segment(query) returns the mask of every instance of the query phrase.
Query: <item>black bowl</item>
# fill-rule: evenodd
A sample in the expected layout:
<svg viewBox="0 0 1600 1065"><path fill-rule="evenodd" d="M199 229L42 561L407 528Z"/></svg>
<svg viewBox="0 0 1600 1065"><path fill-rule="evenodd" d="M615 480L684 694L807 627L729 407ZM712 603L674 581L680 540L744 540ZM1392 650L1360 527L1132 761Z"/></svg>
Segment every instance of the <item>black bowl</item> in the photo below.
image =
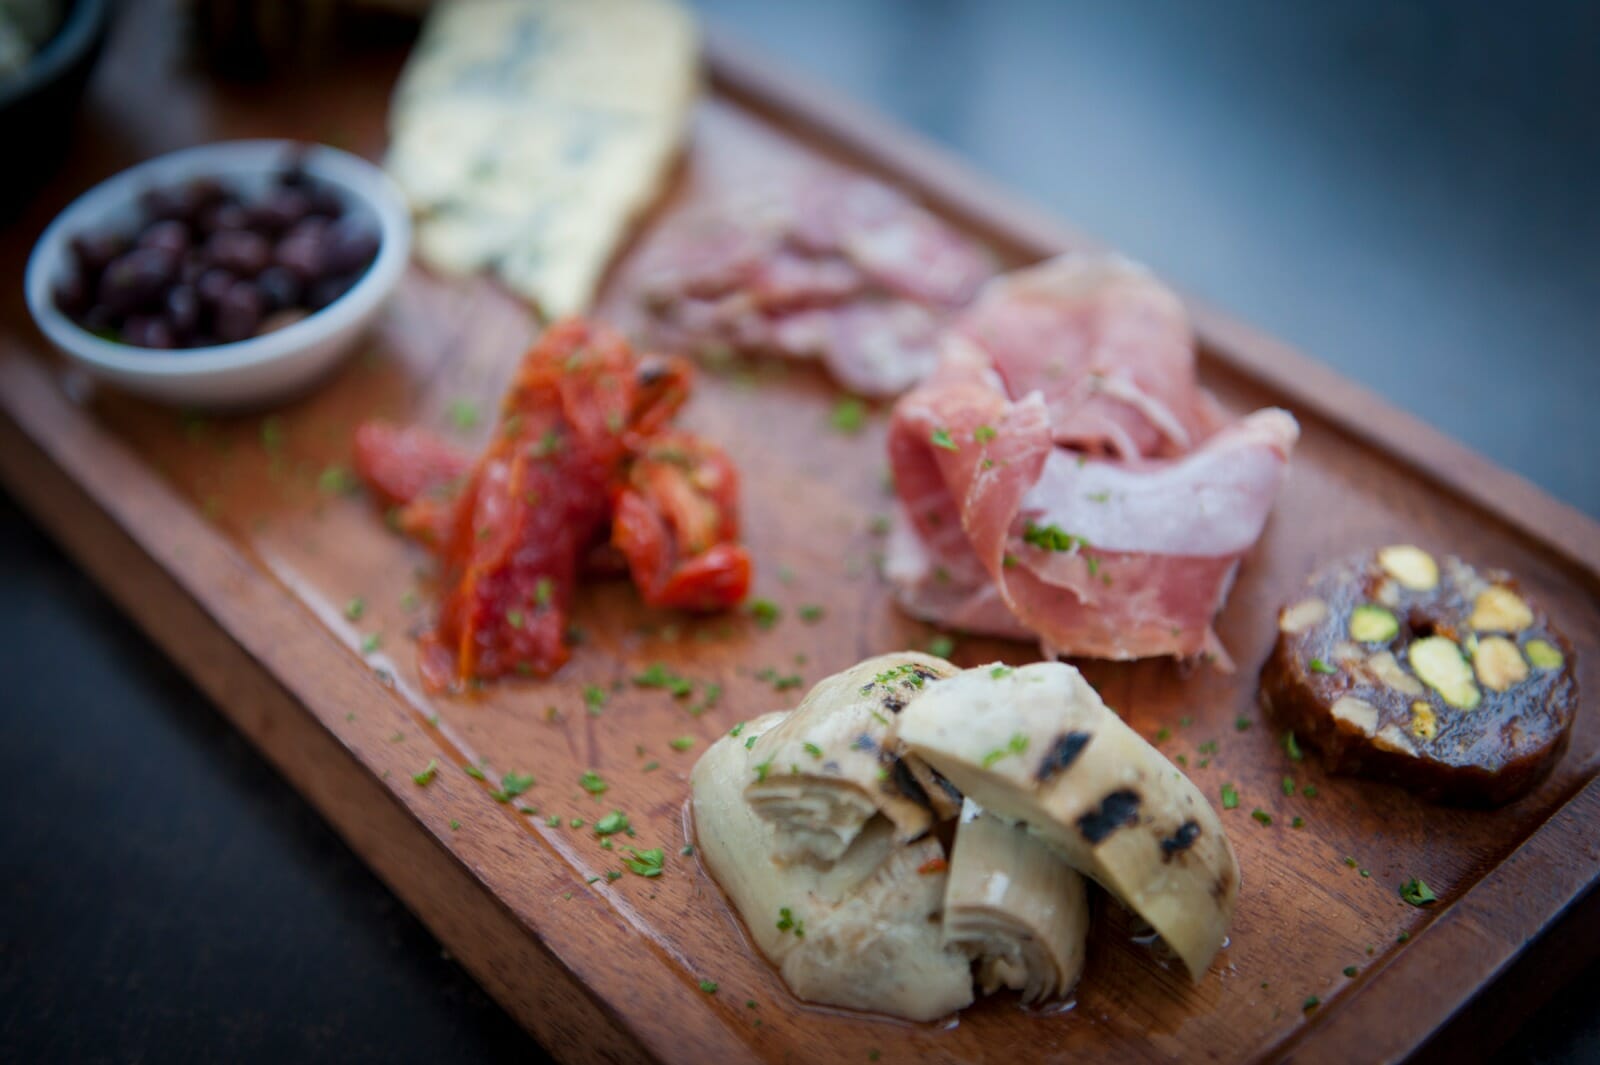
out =
<svg viewBox="0 0 1600 1065"><path fill-rule="evenodd" d="M0 83L0 145L8 146L6 164L0 167L0 217L16 216L28 198L59 165L75 125L73 119L85 85L103 46L110 10L107 0L73 0L55 35L42 46L19 77Z"/></svg>

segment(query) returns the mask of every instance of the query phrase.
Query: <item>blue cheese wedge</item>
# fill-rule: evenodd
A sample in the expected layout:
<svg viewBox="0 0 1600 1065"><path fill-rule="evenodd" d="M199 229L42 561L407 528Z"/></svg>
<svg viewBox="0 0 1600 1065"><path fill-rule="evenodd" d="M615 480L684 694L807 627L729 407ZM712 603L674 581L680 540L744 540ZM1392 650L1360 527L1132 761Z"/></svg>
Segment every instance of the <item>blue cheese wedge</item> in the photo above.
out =
<svg viewBox="0 0 1600 1065"><path fill-rule="evenodd" d="M674 0L460 0L436 6L394 93L390 117L391 146L385 167L403 188L418 218L415 247L425 264L445 274L464 274L492 268L508 287L553 317L585 311L593 300L602 275L633 221L658 195L682 141L698 88L697 38L693 20Z"/></svg>

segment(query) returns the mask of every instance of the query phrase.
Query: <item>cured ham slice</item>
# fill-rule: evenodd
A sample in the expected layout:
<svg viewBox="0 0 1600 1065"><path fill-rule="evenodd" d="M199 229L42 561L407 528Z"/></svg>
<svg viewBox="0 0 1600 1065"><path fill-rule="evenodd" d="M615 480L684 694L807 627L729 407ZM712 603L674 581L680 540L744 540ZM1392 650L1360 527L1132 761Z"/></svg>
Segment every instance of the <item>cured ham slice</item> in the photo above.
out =
<svg viewBox="0 0 1600 1065"><path fill-rule="evenodd" d="M870 396L894 396L924 378L936 365L938 337L949 315L967 303L994 270L988 254L896 191L878 182L820 167L797 178L752 180L746 189L668 221L642 251L639 278L648 339L656 347L692 353L728 352L821 361L838 381L854 392Z"/></svg>
<svg viewBox="0 0 1600 1065"><path fill-rule="evenodd" d="M885 569L905 610L921 618L963 630L1007 637L1037 637L1048 654L1125 659L1161 655L1224 654L1211 628L1243 556L1261 535L1299 430L1287 412L1269 408L1232 423L1196 382L1193 338L1180 302L1145 271L1122 260L1070 255L995 281L945 335L940 369L896 405L888 447L899 501Z"/></svg>

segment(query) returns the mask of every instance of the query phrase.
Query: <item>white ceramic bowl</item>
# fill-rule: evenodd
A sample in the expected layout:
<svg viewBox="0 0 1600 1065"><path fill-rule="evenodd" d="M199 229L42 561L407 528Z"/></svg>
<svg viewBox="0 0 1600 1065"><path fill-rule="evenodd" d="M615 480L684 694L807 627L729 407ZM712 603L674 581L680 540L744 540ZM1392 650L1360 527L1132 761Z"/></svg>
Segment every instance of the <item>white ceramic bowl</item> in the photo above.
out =
<svg viewBox="0 0 1600 1065"><path fill-rule="evenodd" d="M122 172L86 192L61 213L42 234L29 259L25 282L27 304L39 328L64 356L96 378L153 399L192 408L233 409L263 405L292 396L325 375L350 350L400 280L409 258L411 235L409 212L400 191L380 169L349 153L319 145L303 151L304 169L342 199L347 215L374 228L381 237L377 257L356 285L329 306L275 332L227 344L169 351L136 348L103 339L78 326L55 306L52 291L72 266L69 240L81 233L134 228L141 219L138 199L147 189L179 185L193 178L215 176L250 199L262 195L299 145L292 141L256 140L207 144L152 159Z"/></svg>

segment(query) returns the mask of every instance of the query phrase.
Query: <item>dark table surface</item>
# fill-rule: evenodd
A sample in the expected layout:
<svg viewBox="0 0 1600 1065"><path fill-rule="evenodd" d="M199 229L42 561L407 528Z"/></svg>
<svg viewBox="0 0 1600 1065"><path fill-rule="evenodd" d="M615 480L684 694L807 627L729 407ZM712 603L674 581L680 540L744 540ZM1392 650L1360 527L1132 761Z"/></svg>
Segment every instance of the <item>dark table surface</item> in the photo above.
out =
<svg viewBox="0 0 1600 1065"><path fill-rule="evenodd" d="M700 0L702 10L749 40L875 104L1190 290L1291 341L1590 514L1600 514L1600 421L1590 412L1600 388L1600 62L1600 5L1326 4L1255 2L1077 4L935 0L817 0L804 4ZM0 1060L540 1060L543 1055L321 821L2 493L0 497L0 573L9 606L0 620ZM1600 967L1591 965L1517 1031L1503 1052L1512 1060L1600 1061L1600 1021L1590 1003ZM1572 941L1569 958L1591 960L1598 945ZM1550 974L1519 972L1515 979L1556 984Z"/></svg>

